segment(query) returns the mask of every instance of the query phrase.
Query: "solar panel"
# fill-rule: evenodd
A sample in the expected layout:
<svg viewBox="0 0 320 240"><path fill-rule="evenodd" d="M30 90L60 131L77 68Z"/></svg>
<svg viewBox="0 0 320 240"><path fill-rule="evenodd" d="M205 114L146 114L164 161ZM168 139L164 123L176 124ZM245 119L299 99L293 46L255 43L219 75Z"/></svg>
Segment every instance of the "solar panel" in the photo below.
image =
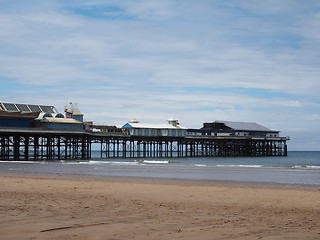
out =
<svg viewBox="0 0 320 240"><path fill-rule="evenodd" d="M32 112L42 112L38 105L28 105Z"/></svg>
<svg viewBox="0 0 320 240"><path fill-rule="evenodd" d="M16 105L19 110L19 111L24 112L30 112L30 110L26 104L16 104Z"/></svg>
<svg viewBox="0 0 320 240"><path fill-rule="evenodd" d="M44 113L45 112L54 113L53 109L52 111L52 106L41 106L43 105L40 106Z"/></svg>
<svg viewBox="0 0 320 240"><path fill-rule="evenodd" d="M18 111L18 110L14 104L10 103L3 103L3 104L7 110L8 111Z"/></svg>
<svg viewBox="0 0 320 240"><path fill-rule="evenodd" d="M45 112L50 113L52 114L56 112L56 108L55 110L54 106L38 105L22 104L8 103L4 103L0 102L0 110L4 111L13 112L21 111L22 112Z"/></svg>

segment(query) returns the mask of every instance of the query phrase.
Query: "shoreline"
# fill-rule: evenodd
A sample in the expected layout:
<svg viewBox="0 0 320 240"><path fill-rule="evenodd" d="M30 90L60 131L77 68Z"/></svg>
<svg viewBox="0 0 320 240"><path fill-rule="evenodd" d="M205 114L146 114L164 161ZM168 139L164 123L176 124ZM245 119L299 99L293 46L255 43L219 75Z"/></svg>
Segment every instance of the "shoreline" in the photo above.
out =
<svg viewBox="0 0 320 240"><path fill-rule="evenodd" d="M112 180L137 181L148 182L171 183L179 183L209 185L237 186L258 187L264 187L287 188L315 189L320 189L320 184L292 183L267 182L247 181L223 180L194 179L172 178L150 177L125 176L105 175L92 175L86 174L56 173L34 172L6 171L2 171L4 172L0 172L0 175L25 176L47 177L58 178L70 178L91 179Z"/></svg>
<svg viewBox="0 0 320 240"><path fill-rule="evenodd" d="M8 175L0 174L1 191L0 234L4 239L155 239L223 239L320 239L320 224L318 220L320 216L319 189L301 188L261 187L188 183L142 181L111 179L83 178L55 176L42 176Z"/></svg>

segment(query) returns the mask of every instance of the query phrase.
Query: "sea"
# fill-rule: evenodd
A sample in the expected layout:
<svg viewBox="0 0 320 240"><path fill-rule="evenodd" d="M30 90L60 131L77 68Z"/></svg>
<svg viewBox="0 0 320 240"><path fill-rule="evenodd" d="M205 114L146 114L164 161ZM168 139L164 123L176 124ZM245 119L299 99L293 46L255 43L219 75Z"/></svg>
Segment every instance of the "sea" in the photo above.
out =
<svg viewBox="0 0 320 240"><path fill-rule="evenodd" d="M284 187L309 188L320 188L320 151L288 151L288 156L256 157L206 157L184 158L111 158L107 159L101 158L101 153L98 151L92 151L92 158L88 160L15 161L0 161L0 174L41 176L106 179L148 181L163 182L178 182L183 183L206 184L234 185L247 186Z"/></svg>

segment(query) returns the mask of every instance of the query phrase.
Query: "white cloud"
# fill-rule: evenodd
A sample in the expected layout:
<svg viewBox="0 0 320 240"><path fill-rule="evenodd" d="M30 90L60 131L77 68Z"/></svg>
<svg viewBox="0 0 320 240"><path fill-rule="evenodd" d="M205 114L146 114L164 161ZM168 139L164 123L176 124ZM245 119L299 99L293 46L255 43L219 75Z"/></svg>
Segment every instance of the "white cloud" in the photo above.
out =
<svg viewBox="0 0 320 240"><path fill-rule="evenodd" d="M175 5L174 1L170 0L166 0L160 1L156 0L142 1L144 0L140 0L136 1L123 1L122 3L126 8L126 10L129 15L133 15L140 19L147 19L145 20L154 19L161 19L170 17L174 14L172 9L173 5Z"/></svg>
<svg viewBox="0 0 320 240"><path fill-rule="evenodd" d="M319 127L317 123L319 106L320 76L320 57L316 50L319 44L319 14L317 10L320 4L316 1L310 1L310 5L297 1L266 1L257 3L252 1L217 1L146 1L113 1L112 3L100 0L67 2L63 1L35 1L30 0L27 5L1 3L0 42L0 85L5 86L8 82L16 87L6 93L0 92L2 99L18 102L53 104L60 108L69 101L77 101L86 117L99 123L114 124L136 117L142 121L157 122L172 116L179 118L181 124L190 127L199 127L203 122L216 120L255 121L270 127L290 132L305 122L307 131ZM257 89L261 92L261 96L255 93Z"/></svg>
<svg viewBox="0 0 320 240"><path fill-rule="evenodd" d="M22 56L18 58L31 56L34 60L29 62L29 69L47 69L52 63L52 69L62 73L79 71L83 77L79 79L77 74L68 74L78 81L88 81L90 75L97 75L93 81L104 82L105 69L112 72L116 79L124 84L131 83L127 76L133 74L137 82L144 76L148 76L148 81L163 86L180 86L184 84L190 86L208 86L258 88L277 90L281 92L309 94L316 95L320 87L316 80L319 73L319 68L312 65L300 64L301 51L293 51L289 52L285 49L275 53L273 49L267 48L256 48L260 45L241 44L235 39L230 39L226 42L219 41L213 45L208 41L205 29L212 30L221 36L228 30L216 30L209 26L210 22L203 26L203 36L180 35L179 31L174 31L168 26L162 27L142 22L113 22L96 19L93 20L72 14L49 12L28 14L17 18L15 23L11 17L9 25L15 29L13 36L12 48L20 48ZM155 1L146 5L141 2L134 7L129 4L134 9L140 6L142 12L151 10L160 4L167 8L166 4ZM2 66L12 73L9 77L18 78L19 71L9 69L11 65L22 66L20 61L16 65L14 61ZM34 82L45 81L47 70L37 78L32 71L29 77ZM28 78L29 71L21 69L22 74ZM65 66L68 71L58 67L59 63ZM9 35L8 31L3 30L2 35ZM304 80L304 85L297 84ZM20 36L16 36L17 32L21 32ZM180 30L185 31L185 26ZM247 26L241 26L243 30ZM57 75L57 81L61 76ZM187 27L193 29L192 25ZM38 64L43 62L44 66Z"/></svg>
<svg viewBox="0 0 320 240"><path fill-rule="evenodd" d="M319 121L320 119L320 114L313 114L309 116L308 115L307 119L313 121Z"/></svg>

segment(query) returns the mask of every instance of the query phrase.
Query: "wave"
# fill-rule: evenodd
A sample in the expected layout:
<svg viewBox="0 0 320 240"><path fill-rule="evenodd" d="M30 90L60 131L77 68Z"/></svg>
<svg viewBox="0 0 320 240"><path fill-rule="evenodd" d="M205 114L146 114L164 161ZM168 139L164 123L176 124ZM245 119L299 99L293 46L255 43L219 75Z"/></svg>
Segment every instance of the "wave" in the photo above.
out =
<svg viewBox="0 0 320 240"><path fill-rule="evenodd" d="M320 166L307 166L309 165L304 166L296 165L297 166L293 166L290 168L295 169L310 170L320 170Z"/></svg>
<svg viewBox="0 0 320 240"><path fill-rule="evenodd" d="M217 167L229 167L244 168L261 168L265 166L262 165L217 165Z"/></svg>
<svg viewBox="0 0 320 240"><path fill-rule="evenodd" d="M305 166L303 165L285 166L277 166L259 165L240 165L242 164L237 165L233 164L235 165L230 164L232 165L216 165L216 167L227 168L261 168L278 169L289 169L306 170L320 170L320 166L314 166L310 165Z"/></svg>
<svg viewBox="0 0 320 240"><path fill-rule="evenodd" d="M71 164L98 165L125 165L123 166L130 165L137 165L141 166L146 165L161 164L167 164L171 163L171 161L165 160L159 161L161 160L143 160L125 161L108 161L94 160L90 160L88 161L61 161L61 163L66 164Z"/></svg>
<svg viewBox="0 0 320 240"><path fill-rule="evenodd" d="M199 167L206 167L208 165L204 164L194 164L194 166Z"/></svg>
<svg viewBox="0 0 320 240"><path fill-rule="evenodd" d="M169 161L163 161L149 160L144 160L141 162L151 164L167 164L171 162Z"/></svg>
<svg viewBox="0 0 320 240"><path fill-rule="evenodd" d="M26 161L10 160L2 160L4 161L0 161L0 163L10 163L25 164L45 164L49 162L45 161Z"/></svg>
<svg viewBox="0 0 320 240"><path fill-rule="evenodd" d="M83 161L73 162L63 161L63 163L68 164L88 164L105 165L105 164L112 165L137 165L156 164L167 164L171 162L169 161L163 161L143 160L125 161L105 161L91 160L89 161Z"/></svg>
<svg viewBox="0 0 320 240"><path fill-rule="evenodd" d="M87 164L97 164L97 165L101 164L118 165L139 165L156 164L166 164L170 163L170 161L166 161L148 160L143 160L125 161L95 161L91 160L93 161L84 162L80 162L80 163Z"/></svg>
<svg viewBox="0 0 320 240"><path fill-rule="evenodd" d="M136 161L133 162L129 161L89 161L89 164L95 164L99 165L103 164L114 165L122 165L126 166L133 165L144 165L140 162Z"/></svg>

